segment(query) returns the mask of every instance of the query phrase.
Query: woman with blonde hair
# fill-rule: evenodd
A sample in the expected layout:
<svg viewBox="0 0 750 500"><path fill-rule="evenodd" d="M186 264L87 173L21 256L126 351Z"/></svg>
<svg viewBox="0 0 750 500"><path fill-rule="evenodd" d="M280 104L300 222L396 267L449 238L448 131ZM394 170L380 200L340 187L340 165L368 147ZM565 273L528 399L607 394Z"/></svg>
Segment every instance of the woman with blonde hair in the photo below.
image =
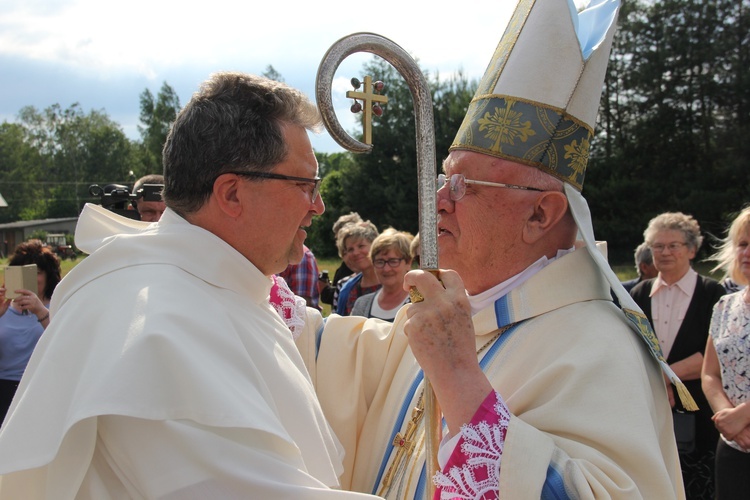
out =
<svg viewBox="0 0 750 500"><path fill-rule="evenodd" d="M713 413L712 420L721 437L716 447L715 478L717 498L722 500L745 498L750 490L750 439L750 376L750 288L746 286L750 280L750 206L743 209L731 224L714 259L719 262L714 271L723 269L728 277L738 284L745 285L743 290L723 296L714 307L709 331L710 335L706 347L702 371L702 387Z"/></svg>
<svg viewBox="0 0 750 500"><path fill-rule="evenodd" d="M370 257L381 286L378 291L359 297L354 304L351 315L377 318L392 322L400 308L409 301L408 291L404 290L403 283L405 274L411 269L412 259L410 253L410 247L413 237L410 233L399 231L389 227L373 241L370 251Z"/></svg>

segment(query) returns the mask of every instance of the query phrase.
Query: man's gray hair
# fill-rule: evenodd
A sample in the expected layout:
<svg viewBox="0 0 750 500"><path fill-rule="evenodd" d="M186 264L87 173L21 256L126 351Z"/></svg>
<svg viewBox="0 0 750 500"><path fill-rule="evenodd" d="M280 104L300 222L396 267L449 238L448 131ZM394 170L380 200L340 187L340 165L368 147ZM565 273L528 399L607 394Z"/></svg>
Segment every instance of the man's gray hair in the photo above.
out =
<svg viewBox="0 0 750 500"><path fill-rule="evenodd" d="M267 172L284 160L289 151L283 133L283 126L289 124L315 131L320 130L321 120L317 108L303 93L283 83L258 76L235 72L214 73L200 88L178 115L170 130L163 151L165 186L163 197L168 207L183 215L197 211L210 197L216 178L223 173L238 170Z"/></svg>
<svg viewBox="0 0 750 500"><path fill-rule="evenodd" d="M653 256L649 245L645 241L640 244L636 248L634 253L635 267L639 275L641 274L640 268L640 264L643 263L647 265L653 265Z"/></svg>

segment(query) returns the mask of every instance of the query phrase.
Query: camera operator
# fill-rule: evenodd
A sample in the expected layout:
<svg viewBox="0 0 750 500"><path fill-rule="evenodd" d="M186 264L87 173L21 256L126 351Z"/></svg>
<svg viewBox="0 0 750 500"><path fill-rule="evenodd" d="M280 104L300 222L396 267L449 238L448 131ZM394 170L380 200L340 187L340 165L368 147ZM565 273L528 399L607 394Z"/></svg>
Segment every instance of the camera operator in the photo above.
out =
<svg viewBox="0 0 750 500"><path fill-rule="evenodd" d="M140 192L144 187L144 185L164 185L164 177L160 174L149 174L138 179L133 186L133 193L139 197L131 202L132 206L137 210L140 216L140 220L146 222L155 222L160 219L166 207L166 205L159 195L159 200L154 200L147 196L140 196Z"/></svg>

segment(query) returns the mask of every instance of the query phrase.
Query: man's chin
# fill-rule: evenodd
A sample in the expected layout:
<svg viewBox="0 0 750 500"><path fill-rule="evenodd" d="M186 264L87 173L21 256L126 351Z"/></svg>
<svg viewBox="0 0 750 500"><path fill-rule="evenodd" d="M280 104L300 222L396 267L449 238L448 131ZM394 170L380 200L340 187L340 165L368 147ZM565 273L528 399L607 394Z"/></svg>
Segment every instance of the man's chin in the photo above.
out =
<svg viewBox="0 0 750 500"><path fill-rule="evenodd" d="M289 265L296 265L300 264L303 258L304 254L303 248L301 243L295 242L290 250L287 255L287 258Z"/></svg>
<svg viewBox="0 0 750 500"><path fill-rule="evenodd" d="M454 248L450 248L446 245L438 245L438 259L439 267L445 269L455 269L457 264L459 266L461 261L456 252Z"/></svg>

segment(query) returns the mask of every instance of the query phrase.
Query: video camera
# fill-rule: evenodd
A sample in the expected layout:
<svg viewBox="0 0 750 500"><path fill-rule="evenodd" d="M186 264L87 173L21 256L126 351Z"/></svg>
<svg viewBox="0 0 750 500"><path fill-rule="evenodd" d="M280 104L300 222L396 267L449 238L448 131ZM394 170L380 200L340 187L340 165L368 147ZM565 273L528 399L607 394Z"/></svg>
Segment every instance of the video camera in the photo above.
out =
<svg viewBox="0 0 750 500"><path fill-rule="evenodd" d="M137 210L128 208L128 203L136 204L138 200L149 201L162 201L161 193L164 187L164 184L144 184L134 193L130 193L128 186L117 184L107 184L103 188L96 184L89 187L89 194L96 197L99 197L101 206L123 216L140 221L140 216Z"/></svg>

